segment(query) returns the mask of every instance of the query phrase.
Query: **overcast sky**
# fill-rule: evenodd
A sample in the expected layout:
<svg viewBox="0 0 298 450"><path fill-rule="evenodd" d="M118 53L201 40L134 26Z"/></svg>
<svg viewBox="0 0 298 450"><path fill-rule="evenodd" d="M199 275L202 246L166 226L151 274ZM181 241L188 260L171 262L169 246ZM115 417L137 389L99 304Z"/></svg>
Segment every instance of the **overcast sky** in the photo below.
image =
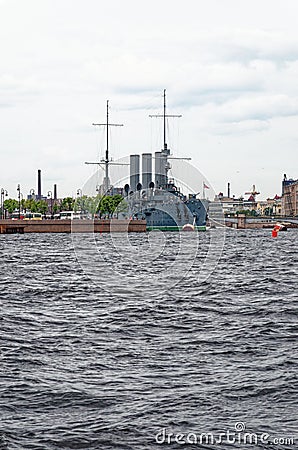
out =
<svg viewBox="0 0 298 450"><path fill-rule="evenodd" d="M111 153L115 160L129 154L160 150L162 143L160 121L147 116L162 112L162 91L167 88L168 113L182 114L182 119L173 119L169 124L169 143L177 156L190 156L194 164L217 192L226 192L227 181L231 182L232 193L238 196L251 189L253 183L261 192L260 199L280 193L283 174L298 179L298 29L297 24L298 4L297 0L185 0L181 2L171 0L129 0L123 1L77 0L0 0L0 80L1 174L0 186L8 190L11 197L16 197L16 187L19 182L24 196L36 185L36 169L42 169L44 195L57 182L59 196L74 194L96 169L83 161L93 161L104 154L104 131L92 126L93 122L105 122L106 99L110 101L111 122L124 123L124 127L111 130Z"/></svg>

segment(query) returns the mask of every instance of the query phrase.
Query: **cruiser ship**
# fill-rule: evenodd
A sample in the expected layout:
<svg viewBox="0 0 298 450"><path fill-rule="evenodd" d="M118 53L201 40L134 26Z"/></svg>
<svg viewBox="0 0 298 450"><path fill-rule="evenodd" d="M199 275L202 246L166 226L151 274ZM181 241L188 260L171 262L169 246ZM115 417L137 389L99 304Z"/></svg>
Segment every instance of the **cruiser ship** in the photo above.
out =
<svg viewBox="0 0 298 450"><path fill-rule="evenodd" d="M140 170L140 155L130 155L130 185L127 184L124 189L128 203L131 216L137 219L146 219L147 223L147 230L155 230L176 231L184 229L194 229L202 231L206 230L207 211L209 201L197 198L197 194L184 195L176 185L174 179L169 177L168 173L171 167L169 159L191 159L189 158L176 158L172 157L166 142L166 117L181 117L166 114L166 90L164 90L164 105L163 114L149 117L159 117L163 118L164 132L163 147L161 151L155 153L154 157L151 153L142 153L142 173ZM152 170L152 162L153 158L155 162L155 181L153 181ZM142 176L142 184L140 181L140 173Z"/></svg>

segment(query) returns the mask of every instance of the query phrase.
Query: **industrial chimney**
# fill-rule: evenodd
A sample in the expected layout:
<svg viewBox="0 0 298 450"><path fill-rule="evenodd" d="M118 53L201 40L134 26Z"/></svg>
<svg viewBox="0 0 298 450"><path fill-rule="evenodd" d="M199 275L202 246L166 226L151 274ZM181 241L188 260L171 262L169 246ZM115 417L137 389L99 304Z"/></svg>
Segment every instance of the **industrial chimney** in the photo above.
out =
<svg viewBox="0 0 298 450"><path fill-rule="evenodd" d="M42 195L41 192L41 171L42 170L38 169L38 177L37 192L37 196L38 200L40 200Z"/></svg>
<svg viewBox="0 0 298 450"><path fill-rule="evenodd" d="M230 198L230 183L228 183L227 194L228 198Z"/></svg>
<svg viewBox="0 0 298 450"><path fill-rule="evenodd" d="M54 184L54 200L57 200L57 184Z"/></svg>

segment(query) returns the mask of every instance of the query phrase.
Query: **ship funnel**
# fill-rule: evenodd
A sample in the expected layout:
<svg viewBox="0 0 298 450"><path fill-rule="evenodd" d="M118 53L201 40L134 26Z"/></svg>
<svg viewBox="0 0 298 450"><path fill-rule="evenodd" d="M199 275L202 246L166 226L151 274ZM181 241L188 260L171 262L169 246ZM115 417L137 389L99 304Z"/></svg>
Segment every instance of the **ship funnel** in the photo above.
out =
<svg viewBox="0 0 298 450"><path fill-rule="evenodd" d="M130 155L130 186L131 190L135 192L138 184L139 184L140 180L140 156L138 155Z"/></svg>
<svg viewBox="0 0 298 450"><path fill-rule="evenodd" d="M166 185L167 183L167 173L166 169L167 165L167 155L164 154L164 152L155 152L155 179L156 187L160 187Z"/></svg>
<svg viewBox="0 0 298 450"><path fill-rule="evenodd" d="M144 189L148 189L150 184L152 180L152 154L150 153L143 153L142 156L142 184Z"/></svg>

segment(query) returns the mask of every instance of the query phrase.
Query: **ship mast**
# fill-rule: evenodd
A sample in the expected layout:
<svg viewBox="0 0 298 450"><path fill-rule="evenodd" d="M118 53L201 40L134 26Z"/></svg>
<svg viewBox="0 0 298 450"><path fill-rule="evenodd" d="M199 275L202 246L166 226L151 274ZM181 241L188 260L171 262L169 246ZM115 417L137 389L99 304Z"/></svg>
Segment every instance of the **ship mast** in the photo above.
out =
<svg viewBox="0 0 298 450"><path fill-rule="evenodd" d="M167 149L166 136L166 89L164 89L164 93L163 98L164 96L164 101L163 118L164 134L164 151L168 150Z"/></svg>
<svg viewBox="0 0 298 450"><path fill-rule="evenodd" d="M163 147L162 152L167 155L171 154L167 147L166 136L166 118L180 118L183 116L181 115L176 115L166 114L166 89L164 89L163 94L163 100L164 98L163 105L163 114L161 115L149 115L150 118L163 118Z"/></svg>
<svg viewBox="0 0 298 450"><path fill-rule="evenodd" d="M108 185L109 175L109 110L108 105L109 101L107 99L106 114L106 125L107 129L106 138L106 144L105 163L105 175L106 187L105 185L106 191L107 191L109 187ZM92 124L95 125L97 124Z"/></svg>
<svg viewBox="0 0 298 450"><path fill-rule="evenodd" d="M183 116L181 115L177 115L167 114L166 111L166 89L164 89L163 94L163 114L161 115L149 115L150 118L162 118L163 120L163 149L161 150L162 168L162 172L161 176L162 176L164 180L163 184L167 185L168 183L168 170L170 169L170 165L168 161L168 159L170 156L170 150L167 145L166 138L166 119L171 117L172 118L179 118Z"/></svg>
<svg viewBox="0 0 298 450"><path fill-rule="evenodd" d="M98 126L106 126L106 145L105 158L103 159L99 162L85 162L85 164L96 164L100 166L104 166L105 173L105 177L103 185L104 185L105 193L107 193L110 187L109 178L109 166L110 164L117 165L123 164L119 163L115 163L110 160L109 155L109 127L112 126L123 126L123 124L119 124L109 123L109 100L107 100L106 109L106 123L94 123L91 125Z"/></svg>

